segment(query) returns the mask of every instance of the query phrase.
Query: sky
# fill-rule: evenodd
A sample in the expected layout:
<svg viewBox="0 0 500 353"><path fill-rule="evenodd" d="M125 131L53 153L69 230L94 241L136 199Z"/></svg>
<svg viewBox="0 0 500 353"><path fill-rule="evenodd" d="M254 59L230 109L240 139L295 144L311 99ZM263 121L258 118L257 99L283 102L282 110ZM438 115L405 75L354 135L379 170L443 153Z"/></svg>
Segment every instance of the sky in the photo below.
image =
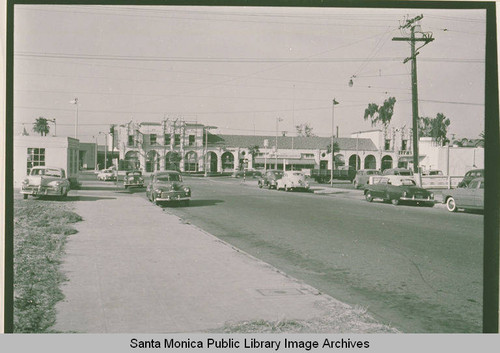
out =
<svg viewBox="0 0 500 353"><path fill-rule="evenodd" d="M411 127L411 63L402 63L410 54L410 44L405 41L392 41L393 37L409 37L409 31L399 27L409 19L422 14L421 30L435 39L420 49L417 58L419 115L430 117L442 112L451 121L448 136L477 138L484 128L485 44L485 10L451 10L355 8L334 8L153 6L16 5L14 10L14 134L21 134L24 127L31 135L33 122L39 117L56 119L57 136L74 136L77 106L69 102L78 97L78 138L84 142L93 142L100 132L108 132L110 124L123 124L129 122L159 122L165 119L181 119L217 127L214 133L248 135L275 135L278 118L278 134L296 135L295 125L308 123L317 136L331 137L332 119L342 138L354 132L378 128L362 118L369 103L381 104L389 97L396 97L392 127ZM332 99L339 102L332 111Z"/></svg>

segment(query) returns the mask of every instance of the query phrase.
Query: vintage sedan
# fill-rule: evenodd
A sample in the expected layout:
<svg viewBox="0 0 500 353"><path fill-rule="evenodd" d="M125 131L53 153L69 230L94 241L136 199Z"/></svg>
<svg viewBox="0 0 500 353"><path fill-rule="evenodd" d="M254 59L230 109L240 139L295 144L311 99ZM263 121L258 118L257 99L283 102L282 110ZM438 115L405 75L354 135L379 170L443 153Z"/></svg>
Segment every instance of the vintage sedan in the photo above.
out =
<svg viewBox="0 0 500 353"><path fill-rule="evenodd" d="M452 212L456 212L460 208L466 209L471 209L484 210L484 178L476 178L469 182L468 186L455 189L447 190L443 193L443 203L445 203L448 211Z"/></svg>
<svg viewBox="0 0 500 353"><path fill-rule="evenodd" d="M106 169L104 169L100 171L99 172L97 175L97 179L103 181L112 181L116 180L116 177L114 169L110 168Z"/></svg>
<svg viewBox="0 0 500 353"><path fill-rule="evenodd" d="M127 171L125 176L124 177L124 185L125 189L135 187L140 187L140 188L144 187L144 180L142 176L142 172L138 170L134 170L136 171Z"/></svg>
<svg viewBox="0 0 500 353"><path fill-rule="evenodd" d="M191 190L189 186L185 186L183 183L182 177L180 173L176 171L162 171L160 172L156 172L152 175L151 180L146 189L146 197L152 202L158 205L169 202L176 201L182 202L187 206L191 197Z"/></svg>
<svg viewBox="0 0 500 353"><path fill-rule="evenodd" d="M23 194L23 198L27 199L29 195L36 196L43 196L48 195L66 197L70 189L70 182L66 177L66 173L63 168L43 166L32 167L29 175L23 180L20 193Z"/></svg>
<svg viewBox="0 0 500 353"><path fill-rule="evenodd" d="M379 175L382 173L378 170L374 169L361 169L356 172L356 175L353 181L353 184L354 188L358 189L359 188L363 188L367 183L368 185L369 181L370 176L375 175Z"/></svg>
<svg viewBox="0 0 500 353"><path fill-rule="evenodd" d="M278 179L276 189L279 190L291 191L292 190L301 190L308 191L310 186L306 180L305 176L302 172L298 171L285 171L281 179Z"/></svg>
<svg viewBox="0 0 500 353"><path fill-rule="evenodd" d="M458 187L467 187L469 183L473 180L477 178L484 178L484 169L474 169L469 171L464 175L463 180L459 182Z"/></svg>
<svg viewBox="0 0 500 353"><path fill-rule="evenodd" d="M267 170L263 175L258 181L258 184L259 188L267 187L269 189L273 188L276 189L277 187L277 181L283 177L284 172L280 170Z"/></svg>
<svg viewBox="0 0 500 353"><path fill-rule="evenodd" d="M397 205L402 202L413 203L432 207L434 204L434 194L428 190L418 187L412 177L395 175L385 175L377 177L372 177L371 179L373 183L365 186L364 193L366 200L370 202L377 198L385 201L392 202L392 204Z"/></svg>

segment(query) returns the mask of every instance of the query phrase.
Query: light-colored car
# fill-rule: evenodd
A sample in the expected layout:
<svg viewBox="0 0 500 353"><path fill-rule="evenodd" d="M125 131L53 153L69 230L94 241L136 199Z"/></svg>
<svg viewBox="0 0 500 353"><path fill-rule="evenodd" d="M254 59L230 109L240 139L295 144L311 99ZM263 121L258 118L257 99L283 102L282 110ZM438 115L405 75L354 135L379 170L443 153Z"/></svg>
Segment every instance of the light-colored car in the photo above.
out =
<svg viewBox="0 0 500 353"><path fill-rule="evenodd" d="M305 176L302 172L298 171L284 171L282 178L277 180L276 189L279 190L283 190L287 191L294 190L303 190L308 191L310 186L306 180Z"/></svg>
<svg viewBox="0 0 500 353"><path fill-rule="evenodd" d="M353 181L353 184L356 189L358 188L362 188L367 184L369 183L370 176L376 175L380 175L382 173L378 170L374 169L362 169L357 171L356 175Z"/></svg>
<svg viewBox="0 0 500 353"><path fill-rule="evenodd" d="M36 196L43 196L48 195L66 197L70 189L70 182L66 177L66 173L63 168L43 166L32 167L29 175L23 180L20 193L23 194L23 198L27 199L29 195Z"/></svg>
<svg viewBox="0 0 500 353"><path fill-rule="evenodd" d="M107 168L109 169L104 169L100 171L97 175L97 179L99 180L106 181L112 181L116 180L116 177L115 172L113 168Z"/></svg>
<svg viewBox="0 0 500 353"><path fill-rule="evenodd" d="M151 180L146 189L146 197L152 202L158 205L169 202L176 201L181 201L187 206L191 197L191 188L183 184L183 180L181 174L176 171L162 171L160 172L156 172L151 176Z"/></svg>
<svg viewBox="0 0 500 353"><path fill-rule="evenodd" d="M443 194L443 203L445 203L448 211L452 212L456 212L458 208L469 209L473 209L484 210L484 178L476 178L469 182L468 186L444 191Z"/></svg>

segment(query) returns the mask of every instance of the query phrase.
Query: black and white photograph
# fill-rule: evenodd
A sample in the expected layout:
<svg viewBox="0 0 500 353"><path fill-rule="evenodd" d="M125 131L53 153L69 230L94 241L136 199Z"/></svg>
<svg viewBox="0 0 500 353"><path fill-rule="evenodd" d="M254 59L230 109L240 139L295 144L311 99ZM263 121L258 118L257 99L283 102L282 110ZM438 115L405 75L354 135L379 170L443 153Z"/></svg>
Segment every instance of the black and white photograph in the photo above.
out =
<svg viewBox="0 0 500 353"><path fill-rule="evenodd" d="M478 6L405 6L398 2L337 5L327 2L254 6L248 1L236 6L146 4L128 2L13 5L13 66L12 171L13 197L13 333L285 334L447 334L484 332L485 220L488 216L486 176L485 138L487 134L487 10ZM304 348L303 342L250 341L251 347L279 350ZM351 348L347 335L340 344L320 342L320 348ZM164 341L170 348L193 348L194 341ZM131 341L130 348L152 348L153 342Z"/></svg>

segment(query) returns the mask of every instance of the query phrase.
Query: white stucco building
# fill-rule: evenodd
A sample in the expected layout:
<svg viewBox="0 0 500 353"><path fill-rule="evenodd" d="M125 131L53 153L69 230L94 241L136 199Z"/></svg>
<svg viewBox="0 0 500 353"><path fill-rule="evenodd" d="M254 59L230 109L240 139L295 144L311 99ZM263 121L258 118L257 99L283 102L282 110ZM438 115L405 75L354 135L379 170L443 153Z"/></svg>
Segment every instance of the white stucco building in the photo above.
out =
<svg viewBox="0 0 500 353"><path fill-rule="evenodd" d="M22 181L34 166L50 166L65 168L68 177L73 184L77 179L79 167L79 140L69 137L33 136L14 136L14 175L14 187L20 187Z"/></svg>

